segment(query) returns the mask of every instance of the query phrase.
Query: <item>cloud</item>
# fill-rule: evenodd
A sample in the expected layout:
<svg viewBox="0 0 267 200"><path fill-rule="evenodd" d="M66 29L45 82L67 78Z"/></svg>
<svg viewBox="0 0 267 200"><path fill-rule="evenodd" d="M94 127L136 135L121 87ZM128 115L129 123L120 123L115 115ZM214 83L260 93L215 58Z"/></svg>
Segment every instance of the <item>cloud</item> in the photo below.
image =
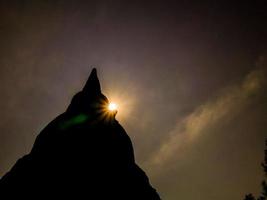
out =
<svg viewBox="0 0 267 200"><path fill-rule="evenodd" d="M154 175L160 172L162 168L167 169L175 166L171 164L184 155L183 152L191 146L199 137L203 137L207 134L212 134L212 131L207 131L217 126L231 120L241 112L245 107L249 105L254 98L262 91L266 82L265 76L266 74L265 70L261 69L252 71L239 83L238 83L226 88L215 97L213 97L207 102L200 106L192 113L186 117L181 121L178 122L172 131L170 131L168 139L164 141L160 147L144 165L149 168L152 175Z"/></svg>

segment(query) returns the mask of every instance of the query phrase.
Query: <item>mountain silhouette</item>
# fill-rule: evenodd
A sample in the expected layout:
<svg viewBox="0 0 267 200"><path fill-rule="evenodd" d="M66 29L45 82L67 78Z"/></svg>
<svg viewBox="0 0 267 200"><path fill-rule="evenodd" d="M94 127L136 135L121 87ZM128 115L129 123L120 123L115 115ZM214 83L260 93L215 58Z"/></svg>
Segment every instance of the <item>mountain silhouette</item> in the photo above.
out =
<svg viewBox="0 0 267 200"><path fill-rule="evenodd" d="M0 181L0 198L6 196L12 199L12 197L40 199L52 199L56 198L61 199L69 198L74 199L82 199L107 200L111 199L136 200L158 200L160 198L155 189L150 185L149 180L144 171L135 162L133 146L129 137L123 128L118 122L115 117L117 111L107 111L108 99L101 93L101 89L96 69L93 69L82 91L76 94L65 112L57 117L45 127L37 137L30 153L19 159L9 172L4 175Z"/></svg>

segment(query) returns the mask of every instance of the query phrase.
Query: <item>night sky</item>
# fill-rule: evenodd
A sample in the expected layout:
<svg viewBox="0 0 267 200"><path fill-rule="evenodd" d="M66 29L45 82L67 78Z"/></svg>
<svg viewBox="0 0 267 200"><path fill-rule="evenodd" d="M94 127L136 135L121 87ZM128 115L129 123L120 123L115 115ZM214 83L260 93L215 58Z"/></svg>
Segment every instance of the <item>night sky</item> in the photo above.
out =
<svg viewBox="0 0 267 200"><path fill-rule="evenodd" d="M221 1L207 1L200 3L185 1L139 1L80 1L11 1L0 2L0 108L1 112L0 129L0 176L4 175L19 157L29 152L36 137L43 127L58 115L64 112L73 95L82 88L93 66L97 67L103 93L112 101L117 102L119 106L117 118L124 127L131 138L134 145L137 163L146 171L152 184L158 191L163 199L170 200L208 200L241 200L246 193L259 194L263 173L260 164L264 157L265 140L267 136L267 8L263 1Z"/></svg>

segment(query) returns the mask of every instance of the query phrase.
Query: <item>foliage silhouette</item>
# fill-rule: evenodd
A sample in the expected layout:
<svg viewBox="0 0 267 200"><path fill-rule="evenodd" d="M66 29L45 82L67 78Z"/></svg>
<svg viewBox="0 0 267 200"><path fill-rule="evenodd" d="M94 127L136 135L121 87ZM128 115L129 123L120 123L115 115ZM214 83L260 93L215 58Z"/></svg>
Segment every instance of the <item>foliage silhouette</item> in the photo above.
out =
<svg viewBox="0 0 267 200"><path fill-rule="evenodd" d="M145 173L135 162L133 146L129 137L125 131L115 118L116 112L107 112L106 107L108 103L108 99L101 93L101 89L96 70L97 69L93 69L86 84L81 92L77 93L73 98L66 112L56 118L45 127L37 137L32 149L30 153L17 161L13 167L0 181L0 192L1 196L17 197L22 198L57 198L61 199L65 198L82 199L130 199L158 200L160 198L155 189L150 185L149 180Z"/></svg>
<svg viewBox="0 0 267 200"><path fill-rule="evenodd" d="M263 180L262 183L262 191L260 195L257 199L258 200L266 200L267 198L267 185L266 180ZM265 144L266 148L264 152L265 156L264 157L264 162L261 164L263 168L265 175L265 179L267 175L267 141L266 139ZM251 194L247 194L249 195L246 195L244 200L256 200L256 198Z"/></svg>

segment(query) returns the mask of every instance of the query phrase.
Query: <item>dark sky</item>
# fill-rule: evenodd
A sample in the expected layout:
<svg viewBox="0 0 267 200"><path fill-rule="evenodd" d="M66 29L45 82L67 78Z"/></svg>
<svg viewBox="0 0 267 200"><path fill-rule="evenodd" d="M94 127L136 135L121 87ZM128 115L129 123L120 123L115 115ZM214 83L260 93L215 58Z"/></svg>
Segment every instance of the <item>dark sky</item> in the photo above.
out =
<svg viewBox="0 0 267 200"><path fill-rule="evenodd" d="M263 174L260 164L263 159L264 141L267 137L267 83L266 79L267 59L267 25L266 6L263 1L221 1L207 1L200 3L185 1L148 1L144 2L116 1L30 1L23 0L16 1L0 2L0 108L1 112L0 131L0 176L7 172L19 157L30 151L35 138L42 128L56 116L65 110L73 95L81 89L93 65L98 68L103 91L109 98L119 104L118 118L132 139L134 145L137 162L145 169L163 199L170 200L184 199L189 200L200 199L233 200L242 199L244 194L252 192L259 195Z"/></svg>

